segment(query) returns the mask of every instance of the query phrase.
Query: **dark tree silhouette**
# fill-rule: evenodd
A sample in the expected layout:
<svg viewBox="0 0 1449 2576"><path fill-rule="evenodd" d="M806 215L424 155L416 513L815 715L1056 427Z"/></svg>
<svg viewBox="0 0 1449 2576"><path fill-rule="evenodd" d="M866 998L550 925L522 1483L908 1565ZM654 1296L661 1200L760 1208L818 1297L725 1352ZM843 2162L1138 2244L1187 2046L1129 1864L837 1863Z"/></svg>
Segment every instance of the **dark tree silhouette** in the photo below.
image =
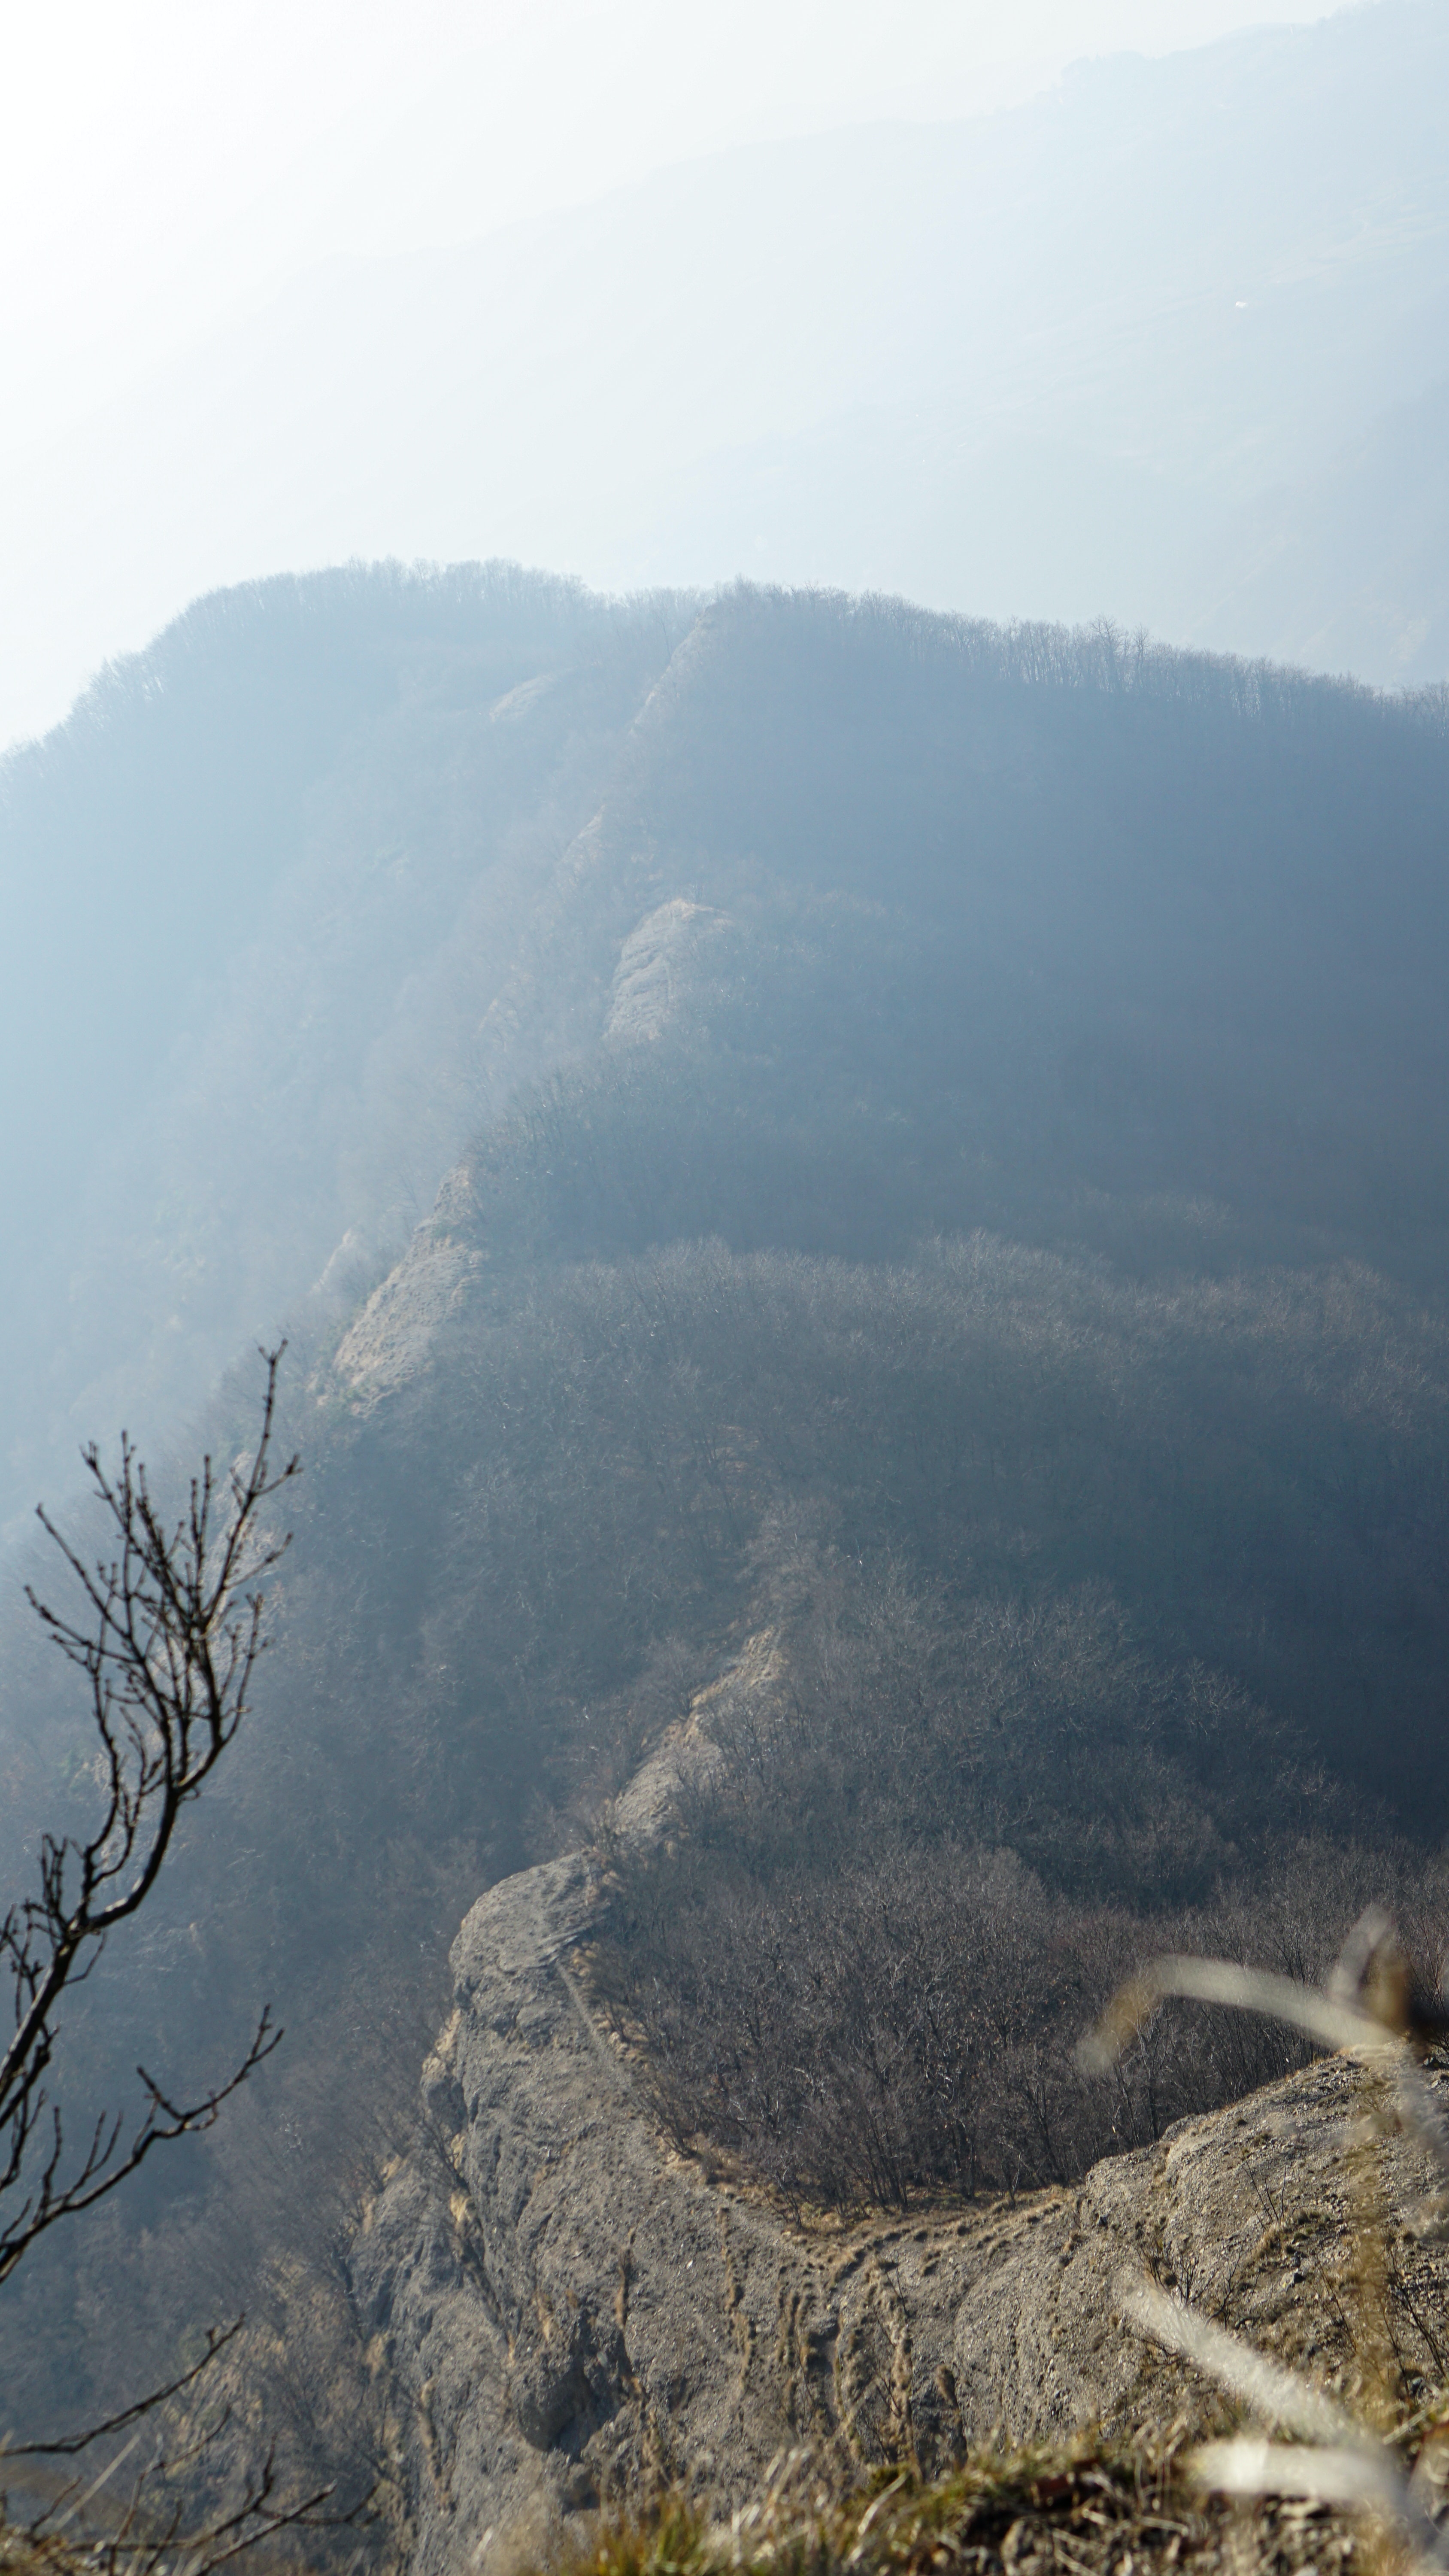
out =
<svg viewBox="0 0 1449 2576"><path fill-rule="evenodd" d="M274 1472L273 1439L280 1346L269 1353L259 1438L252 1456L219 1475L207 1457L177 1523L168 1525L124 1433L118 1474L108 1477L94 1444L84 1455L91 1484L109 1522L109 1549L88 1564L41 1509L38 1515L80 1587L82 1601L73 1620L52 1609L27 1586L31 1606L61 1651L86 1678L97 1737L103 1811L87 1839L44 1837L40 1853L40 1893L11 1908L0 1925L0 1955L13 1983L14 2028L0 2061L0 2283L43 2233L112 2192L161 2143L211 2128L223 2104L274 2049L281 2036L264 2009L247 2054L226 2081L191 2102L178 2101L141 2067L146 2106L129 2138L124 2113L101 2115L68 2170L62 2111L47 2090L63 1997L91 1973L110 1934L140 1912L159 1880L182 1810L198 1793L242 1723L264 1637L261 1581L289 1544L263 1526L264 1506L301 1471L296 1456Z"/></svg>

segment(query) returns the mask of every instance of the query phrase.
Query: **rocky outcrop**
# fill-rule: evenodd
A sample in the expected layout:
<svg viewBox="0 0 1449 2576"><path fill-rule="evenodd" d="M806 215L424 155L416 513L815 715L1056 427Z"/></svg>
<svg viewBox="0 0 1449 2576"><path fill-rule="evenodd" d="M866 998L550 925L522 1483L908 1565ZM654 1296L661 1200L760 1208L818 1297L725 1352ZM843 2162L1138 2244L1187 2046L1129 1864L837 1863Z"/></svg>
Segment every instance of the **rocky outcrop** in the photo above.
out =
<svg viewBox="0 0 1449 2576"><path fill-rule="evenodd" d="M432 1214L415 1232L404 1254L369 1297L338 1345L323 1398L340 1390L356 1410L368 1411L420 1373L435 1345L440 1328L463 1311L488 1259L477 1243L478 1211L466 1156L443 1179ZM620 944L608 999L604 1036L623 1045L651 1041L678 1024L707 969L709 955L729 926L727 915L676 896L646 913ZM348 1257L363 1257L350 1236L338 1248L313 1293L326 1292L334 1266L344 1273Z"/></svg>
<svg viewBox="0 0 1449 2576"><path fill-rule="evenodd" d="M699 977L709 946L729 924L723 914L676 896L645 916L622 944L612 986L605 1036L617 1040L635 1041L656 1038L674 1023L686 1006L690 990Z"/></svg>
<svg viewBox="0 0 1449 2576"><path fill-rule="evenodd" d="M406 1254L372 1294L336 1349L334 1373L355 1403L367 1410L416 1375L426 1360L441 1324L464 1306L470 1284L483 1266L483 1255L448 1234L440 1218L418 1229Z"/></svg>
<svg viewBox="0 0 1449 2576"><path fill-rule="evenodd" d="M1102 2162L1078 2185L992 2205L955 2203L843 2225L799 2225L738 2177L674 2151L657 2133L640 2073L591 2015L579 1960L609 1901L595 1862L579 1852L493 1888L469 1913L453 1953L455 2008L424 2074L425 2116L415 2149L385 2181L352 2253L353 2288L376 2368L390 2382L418 2570L441 2576L477 2566L490 2540L519 2540L534 2522L667 2481L739 2501L782 2449L810 2444L845 2466L903 2459L935 2474L993 2431L1017 2442L1095 2422L1123 2432L1166 2421L1195 2395L1182 2371L1122 2323L1123 2296L1149 2272L1282 2355L1332 2370L1352 2369L1365 2195L1386 2191L1410 2314L1442 2296L1437 2243L1399 2227L1426 2180L1407 2147L1364 2139L1364 2077L1330 2059L1227 2112L1180 2124L1151 2149ZM707 1735L707 1698L637 1778L613 1820L624 1835L669 1831L683 1782L720 1758ZM768 1687L772 1654L762 1638L722 1687Z"/></svg>

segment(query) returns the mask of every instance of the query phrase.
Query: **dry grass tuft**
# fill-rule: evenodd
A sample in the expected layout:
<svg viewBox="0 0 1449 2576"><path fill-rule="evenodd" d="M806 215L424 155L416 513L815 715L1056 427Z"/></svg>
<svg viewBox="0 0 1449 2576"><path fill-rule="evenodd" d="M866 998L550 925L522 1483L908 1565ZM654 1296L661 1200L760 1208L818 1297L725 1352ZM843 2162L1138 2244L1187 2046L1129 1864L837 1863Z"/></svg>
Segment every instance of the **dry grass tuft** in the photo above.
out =
<svg viewBox="0 0 1449 2576"><path fill-rule="evenodd" d="M1449 2172L1449 2133L1417 2062L1445 2030L1443 2002L1417 1994L1393 1925L1374 1907L1356 1925L1324 1992L1226 1962L1162 1957L1120 1990L1078 2052L1086 2068L1105 2072L1164 1997L1179 1996L1270 2015L1358 2059L1370 2073L1369 2109L1352 2150L1356 2190L1355 2259L1368 2329L1356 2409L1347 2409L1301 2373L1279 2366L1188 2304L1144 2281L1127 2302L1127 2318L1138 2330L1191 2363L1280 2439L1251 2435L1208 2442L1186 2456L1184 2471L1205 2492L1242 2499L1295 2499L1312 2508L1356 2511L1380 2545L1411 2566L1449 2569L1449 2535L1442 2526L1442 2461L1446 2410L1442 2403L1408 2424L1403 2418L1386 2338L1376 2335L1391 2254L1388 2214L1368 2175L1376 2141L1395 2121L1438 2168L1440 2213Z"/></svg>
<svg viewBox="0 0 1449 2576"><path fill-rule="evenodd" d="M1368 2570L1379 2563L1350 2523L1313 2502L1260 2500L1248 2511L1204 2490L1191 2474L1180 2438L1157 2449L1116 2450L1085 2435L1066 2445L978 2453L949 2478L926 2485L905 2475L842 2500L810 2487L819 2464L797 2454L778 2464L759 2501L724 2522L672 2498L644 2516L602 2517L543 2556L519 2563L510 2576L648 2576L955 2576L1048 2576L1126 2576L1169 2567L1188 2576L1237 2576L1244 2568L1270 2568L1285 2576L1309 2569Z"/></svg>

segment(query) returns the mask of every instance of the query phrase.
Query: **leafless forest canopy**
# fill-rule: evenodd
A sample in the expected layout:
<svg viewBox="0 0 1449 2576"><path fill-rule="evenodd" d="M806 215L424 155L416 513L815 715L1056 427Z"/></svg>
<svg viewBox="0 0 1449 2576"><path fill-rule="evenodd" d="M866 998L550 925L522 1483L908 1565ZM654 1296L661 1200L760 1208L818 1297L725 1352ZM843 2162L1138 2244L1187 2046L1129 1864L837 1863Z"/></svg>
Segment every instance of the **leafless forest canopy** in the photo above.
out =
<svg viewBox="0 0 1449 2576"><path fill-rule="evenodd" d="M345 2242L367 2174L402 2132L456 1921L489 1878L584 1838L612 1872L613 1910L588 1965L598 2009L641 2047L662 2122L695 2150L739 2160L800 2206L1056 2179L1280 2068L1282 2041L1250 2023L1164 2014L1112 2090L1076 2076L1070 2043L1127 1964L1166 1940L1319 1972L1367 1896L1386 1898L1434 1973L1444 1918L1449 1425L1446 708L1090 635L926 619L895 603L753 593L610 610L544 585L357 577L257 594L173 637L151 670L122 674L5 791L27 849L81 845L124 774L130 831L189 781L191 821L164 862L182 884L225 779L261 777L205 920L229 1034L169 1134L218 1137L207 1229L378 1219L346 1296L310 1303L280 1257L255 1275L295 1304L284 1435L306 1458L254 1727L195 1814L144 1945L106 1961L71 2029L76 2083L114 2092L136 2059L201 2067L266 1996L289 2035L227 2124L9 2298L6 2374L35 2414L102 2406L229 2300L274 2328L275 2399L302 2450L365 2467L375 2424L348 2376ZM381 1086L366 1028L396 920L432 905L437 947L403 967L450 1001L384 1103L392 1137L420 1101L440 1164L464 1156L438 1227L467 1278L417 1370L374 1402L332 1367L353 1302L389 1259L386 1162L298 1039L277 1066L274 970L290 1012L306 997L278 909L254 979L227 924L254 831L308 926L326 918L309 1004ZM710 1703L727 1769L647 1862L611 1840L611 1800L693 1697L763 1630L777 1642L771 1690ZM38 1640L15 1621L5 1639L3 1740L15 1870L31 1825L84 1811L78 1727ZM650 1016L614 1015L621 945L666 903L690 906ZM136 1274L194 1243L152 1177L132 1202ZM251 1382L239 1368L205 1426L219 1456L243 1438Z"/></svg>

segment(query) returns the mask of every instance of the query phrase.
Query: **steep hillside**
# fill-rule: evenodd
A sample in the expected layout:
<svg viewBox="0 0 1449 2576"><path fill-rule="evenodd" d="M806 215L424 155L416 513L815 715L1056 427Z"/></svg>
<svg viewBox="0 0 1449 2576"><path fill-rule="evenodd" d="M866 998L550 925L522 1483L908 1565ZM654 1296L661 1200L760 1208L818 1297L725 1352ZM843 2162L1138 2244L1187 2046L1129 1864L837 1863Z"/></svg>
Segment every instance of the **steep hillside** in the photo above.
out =
<svg viewBox="0 0 1449 2576"><path fill-rule="evenodd" d="M689 611L664 595L625 609L507 566L413 575L386 566L266 583L202 600L142 654L102 673L62 728L0 764L0 884L8 929L0 964L0 1080L26 1107L2 1139L0 1529L74 1479L77 1446L130 1420L169 1426L202 1398L230 1357L314 1285L333 1310L399 1250L490 1096L475 1057L475 1025L509 965L539 877L594 810L623 735L682 631Z"/></svg>
<svg viewBox="0 0 1449 2576"><path fill-rule="evenodd" d="M672 643L649 610L605 621L587 687L616 690L562 787L551 668L457 724L491 749L517 723L511 794L524 818L515 911L466 951L466 1063L484 1106L426 1221L365 1297L302 1308L286 1425L308 1467L249 1737L192 1823L145 1943L115 1948L76 2012L66 2081L111 2099L146 2065L208 2064L269 1995L289 2027L235 2119L18 2278L0 2324L12 2420L53 2425L158 2377L217 2307L247 2306L257 2415L284 2428L288 2455L363 2485L399 2457L425 2524L413 2402L430 2378L476 2466L436 2510L488 2514L512 2442L520 2491L560 2486L550 2459L602 2370L623 2459L643 2457L601 2286L620 2251L602 2223L577 2292L594 2340L559 2369L539 2358L537 2444L501 2431L495 2338L535 2297L537 2253L486 2201L492 2135L578 2138L581 2207L614 2161L649 2224L693 2236L717 2211L697 2169L732 2175L760 2272L746 2307L762 2352L766 2270L827 2301L805 2219L836 2231L945 2199L990 2299L984 2196L1082 2178L1113 2145L1149 2155L1166 2123L1269 2079L1312 2077L1261 2040L1170 2025L1112 2102L1070 2073L1070 2040L1121 1970L1169 1937L1320 1971L1370 1895L1390 1900L1432 1970L1443 1892L1449 736L1439 699L1385 700L1321 681L1128 646L1112 635L933 620L897 604L737 590L688 618ZM23 1629L3 1639L12 1840L80 1813L79 1722ZM483 2276L452 2250L421 2164L376 2200L378 2174L409 2143L417 2068L448 2011L447 1944L481 1888L437 2113L475 2197ZM713 1690L677 1832L630 1840L628 1786ZM586 2023L561 1984L540 1983L539 1906L571 1951L588 1935ZM253 1377L238 1369L207 1417L218 1456L251 1430ZM445 870L450 921L493 882L494 841ZM773 2444L784 2383L768 2375L744 2447ZM567 2302L568 2237L549 2234L544 2302ZM918 2330L941 2364L958 2310ZM551 796L563 821L545 849L535 819Z"/></svg>

